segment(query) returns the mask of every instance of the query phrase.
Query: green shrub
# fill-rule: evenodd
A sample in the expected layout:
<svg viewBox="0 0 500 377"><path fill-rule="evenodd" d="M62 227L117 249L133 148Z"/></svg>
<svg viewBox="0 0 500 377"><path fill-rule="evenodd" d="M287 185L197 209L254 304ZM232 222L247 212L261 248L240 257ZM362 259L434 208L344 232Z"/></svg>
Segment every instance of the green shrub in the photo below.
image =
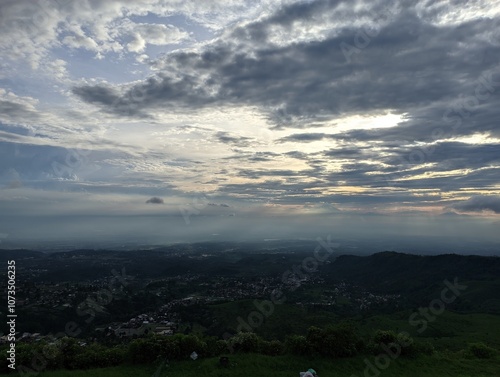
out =
<svg viewBox="0 0 500 377"><path fill-rule="evenodd" d="M31 368L32 361L36 353L37 349L31 345L29 344L21 344L23 343L16 345L16 364L19 365L23 365Z"/></svg>
<svg viewBox="0 0 500 377"><path fill-rule="evenodd" d="M176 334L176 335L166 338L160 340L161 349L159 357L165 358L167 359L178 360L182 359L182 355L180 351L180 336L184 336L181 334Z"/></svg>
<svg viewBox="0 0 500 377"><path fill-rule="evenodd" d="M322 356L338 358L343 357L350 357L356 355L358 351L355 345L359 343L359 338L357 335L353 326L346 323L342 323L337 325L330 325L324 329L320 329L316 327L311 327L306 338L313 351Z"/></svg>
<svg viewBox="0 0 500 377"><path fill-rule="evenodd" d="M207 344L194 335L190 335L176 334L177 335L167 337L161 336L150 336L145 338L133 340L128 347L128 355L131 361L139 364L146 363L150 363L160 358L164 358L174 360L180 360L187 359L194 350L199 354L206 354L208 349ZM114 355L116 358L120 355Z"/></svg>
<svg viewBox="0 0 500 377"><path fill-rule="evenodd" d="M477 358L486 359L492 358L496 353L497 351L481 342L477 342L479 343L475 343L469 344L467 351L468 354Z"/></svg>
<svg viewBox="0 0 500 377"><path fill-rule="evenodd" d="M290 354L300 356L307 356L311 354L311 348L310 344L307 340L305 336L293 335L286 338L285 344L285 351Z"/></svg>
<svg viewBox="0 0 500 377"><path fill-rule="evenodd" d="M377 355L390 352L402 356L413 357L420 353L423 353L423 351L432 353L432 352L429 346L424 346L415 343L413 339L408 335L404 333L396 333L392 331L377 330L372 340L367 348L371 354Z"/></svg>
<svg viewBox="0 0 500 377"><path fill-rule="evenodd" d="M322 349L324 340L324 331L320 328L313 326L308 329L307 337L306 335L306 340L309 345L309 346L313 352L318 352Z"/></svg>
<svg viewBox="0 0 500 377"><path fill-rule="evenodd" d="M47 369L59 369L63 364L63 359L61 350L58 344L53 344L55 343L50 344L43 342L40 344L41 348L41 352L47 361Z"/></svg>
<svg viewBox="0 0 500 377"><path fill-rule="evenodd" d="M159 357L162 352L162 344L154 337L147 337L149 338L137 339L133 340L129 345L128 350L128 356L132 363L141 364L146 363L150 363L154 361Z"/></svg>
<svg viewBox="0 0 500 377"><path fill-rule="evenodd" d="M244 332L237 334L228 340L230 346L235 352L254 353L259 353L259 344L261 341L259 337L254 333Z"/></svg>
<svg viewBox="0 0 500 377"><path fill-rule="evenodd" d="M179 353L180 359L184 359L189 357L193 351L197 352L199 354L204 354L206 350L207 346L205 342L201 341L197 336L193 335L187 335L177 334L173 336L178 339Z"/></svg>
<svg viewBox="0 0 500 377"><path fill-rule="evenodd" d="M416 356L419 352L419 346L421 346L414 342L413 338L407 334L403 333L399 333L396 338L396 342L401 348L401 355L403 356L412 357Z"/></svg>
<svg viewBox="0 0 500 377"><path fill-rule="evenodd" d="M226 341L225 340L221 340L215 337L208 337L203 339L206 345L205 355L209 357L214 357L222 355L229 352L228 345Z"/></svg>
<svg viewBox="0 0 500 377"><path fill-rule="evenodd" d="M259 353L266 355L273 356L281 355L282 354L284 350L284 346L283 345L280 341L276 340L268 341L262 340L259 345Z"/></svg>
<svg viewBox="0 0 500 377"><path fill-rule="evenodd" d="M229 352L228 344L226 340L218 340L215 345L214 350L215 356L219 356L221 355Z"/></svg>
<svg viewBox="0 0 500 377"><path fill-rule="evenodd" d="M397 339L397 335L395 332L391 331L377 330L373 338L373 342L376 344L385 344L387 345L391 343L395 343Z"/></svg>

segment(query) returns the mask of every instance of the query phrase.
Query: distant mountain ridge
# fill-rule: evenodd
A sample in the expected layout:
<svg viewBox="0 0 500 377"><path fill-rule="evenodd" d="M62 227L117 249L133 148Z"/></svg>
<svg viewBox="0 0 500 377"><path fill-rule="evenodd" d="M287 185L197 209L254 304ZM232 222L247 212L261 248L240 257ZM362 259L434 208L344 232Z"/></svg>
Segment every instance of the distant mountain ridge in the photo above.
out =
<svg viewBox="0 0 500 377"><path fill-rule="evenodd" d="M500 261L500 257L448 254L432 256L423 256L388 251L366 256L341 255L333 262L325 267L326 280L333 282L340 280L347 280L372 289L379 292L404 294L412 304L425 305L435 298L439 298L441 290L445 287L445 280L452 282L456 279L459 283L468 286L461 296L450 308L460 311L468 312L477 311L493 313L500 313Z"/></svg>

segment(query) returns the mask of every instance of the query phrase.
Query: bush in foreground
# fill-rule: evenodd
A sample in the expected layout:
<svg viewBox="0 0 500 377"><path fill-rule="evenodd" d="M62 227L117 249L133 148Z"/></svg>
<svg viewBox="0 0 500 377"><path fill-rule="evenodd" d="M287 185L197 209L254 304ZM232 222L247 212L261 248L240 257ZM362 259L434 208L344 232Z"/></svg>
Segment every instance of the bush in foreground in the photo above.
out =
<svg viewBox="0 0 500 377"><path fill-rule="evenodd" d="M337 358L354 356L358 353L358 349L361 342L355 331L354 327L347 323L342 323L335 325L331 325L323 329L315 327L311 327L307 335L306 339L314 353L323 356Z"/></svg>
<svg viewBox="0 0 500 377"><path fill-rule="evenodd" d="M397 334L393 331L377 330L373 338L368 347L369 352L375 355L386 353L387 349L396 350L399 355L409 357L415 357L421 354L428 355L432 355L435 351L433 345L428 342L418 342L413 340L408 334L402 333Z"/></svg>
<svg viewBox="0 0 500 377"><path fill-rule="evenodd" d="M487 359L491 358L496 354L496 350L488 346L481 342L477 342L479 343L473 343L468 346L466 353L471 356L482 359Z"/></svg>
<svg viewBox="0 0 500 377"><path fill-rule="evenodd" d="M286 338L285 345L285 352L292 355L301 356L310 356L312 349L305 336L296 335L292 335Z"/></svg>

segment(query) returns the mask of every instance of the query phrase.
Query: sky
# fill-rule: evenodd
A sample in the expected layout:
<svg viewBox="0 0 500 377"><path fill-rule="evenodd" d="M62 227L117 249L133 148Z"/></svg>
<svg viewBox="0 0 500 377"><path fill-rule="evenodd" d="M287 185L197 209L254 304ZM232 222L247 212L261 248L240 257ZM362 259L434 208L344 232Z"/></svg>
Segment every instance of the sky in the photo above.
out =
<svg viewBox="0 0 500 377"><path fill-rule="evenodd" d="M69 243L137 242L157 244L181 241L314 238L329 235L340 240L440 239L451 251L456 243L500 245L500 2L488 0L464 1L217 0L205 1L155 0L0 0L0 243L0 247Z"/></svg>

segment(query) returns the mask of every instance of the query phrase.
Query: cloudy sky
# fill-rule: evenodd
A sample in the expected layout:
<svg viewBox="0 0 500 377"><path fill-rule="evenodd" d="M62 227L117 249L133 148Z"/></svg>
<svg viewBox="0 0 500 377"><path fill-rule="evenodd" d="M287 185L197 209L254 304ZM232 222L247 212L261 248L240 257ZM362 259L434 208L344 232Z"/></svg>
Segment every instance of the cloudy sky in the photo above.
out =
<svg viewBox="0 0 500 377"><path fill-rule="evenodd" d="M500 242L500 3L491 0L461 1L220 0L202 1L158 0L0 0L0 240L4 246L30 241L100 240L125 237L151 243L201 239L313 237L326 235L355 237L438 236Z"/></svg>

